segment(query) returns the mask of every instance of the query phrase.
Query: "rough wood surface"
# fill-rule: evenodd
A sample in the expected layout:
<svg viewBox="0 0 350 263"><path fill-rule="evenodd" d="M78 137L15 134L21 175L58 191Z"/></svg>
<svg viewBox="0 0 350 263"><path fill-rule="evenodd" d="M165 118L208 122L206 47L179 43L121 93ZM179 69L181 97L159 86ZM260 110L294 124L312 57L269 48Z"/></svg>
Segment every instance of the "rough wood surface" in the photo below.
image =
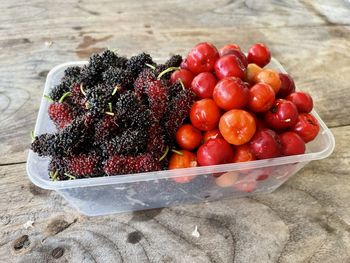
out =
<svg viewBox="0 0 350 263"><path fill-rule="evenodd" d="M187 1L82 1L70 0L58 2L40 1L16 1L2 0L0 4L0 171L0 262L350 262L350 166L348 144L350 140L349 92L350 72L350 5L348 1L229 1L201 1L201 4ZM327 159L311 163L286 184L272 194L240 199L229 199L217 202L92 218L81 216L54 192L43 190L30 183L26 177L25 160L30 140L29 131L33 129L44 82L48 71L55 65L68 61L85 59L92 53L108 47L118 48L122 54L130 55L144 50L159 58L165 57L172 53L184 54L196 42L209 40L220 46L228 42L237 42L246 50L250 44L259 41L268 43L274 55L294 77L298 87L313 94L317 111L334 133L336 140L335 153ZM200 238L190 235L197 224Z"/></svg>

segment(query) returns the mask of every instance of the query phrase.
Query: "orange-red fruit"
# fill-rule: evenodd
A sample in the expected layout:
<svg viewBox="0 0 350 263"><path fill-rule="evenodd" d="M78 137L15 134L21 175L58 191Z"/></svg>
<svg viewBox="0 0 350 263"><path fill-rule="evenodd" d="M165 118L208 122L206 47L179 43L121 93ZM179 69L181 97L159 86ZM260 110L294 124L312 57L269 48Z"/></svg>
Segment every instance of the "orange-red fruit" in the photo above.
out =
<svg viewBox="0 0 350 263"><path fill-rule="evenodd" d="M204 131L208 131L216 128L218 124L221 114L220 110L216 104L212 99L207 98L197 101L192 105L190 113L190 119L193 126L198 129Z"/></svg>
<svg viewBox="0 0 350 263"><path fill-rule="evenodd" d="M253 63L249 64L248 63L247 69L245 73L245 81L250 82L248 83L253 84L259 81L257 81L257 76L262 70L262 68L257 65Z"/></svg>
<svg viewBox="0 0 350 263"><path fill-rule="evenodd" d="M253 136L256 130L256 123L253 115L244 110L234 109L223 114L220 119L219 126L220 131L225 140L230 143L236 145L241 145L247 143Z"/></svg>
<svg viewBox="0 0 350 263"><path fill-rule="evenodd" d="M276 71L269 69L263 69L256 77L256 82L262 82L270 85L273 89L275 93L276 94L277 94L281 87L281 80L278 73Z"/></svg>
<svg viewBox="0 0 350 263"><path fill-rule="evenodd" d="M252 88L250 88L248 105L249 109L253 111L254 112L265 112L269 110L272 106L275 100L275 93L273 89L272 89L270 85L263 83L257 83L259 84L255 84Z"/></svg>
<svg viewBox="0 0 350 263"><path fill-rule="evenodd" d="M186 150L180 150L179 152L182 154L174 153L173 153L169 161L168 169L170 170L184 168L196 167L197 165L197 159L195 154ZM173 177L172 180L178 183L185 183L189 182L195 178L195 176L183 176L179 177Z"/></svg>
<svg viewBox="0 0 350 263"><path fill-rule="evenodd" d="M220 129L213 129L215 130L211 130L206 132L205 133L203 137L203 141L204 143L211 139L222 138L223 138L219 130Z"/></svg>
<svg viewBox="0 0 350 263"><path fill-rule="evenodd" d="M233 160L233 162L237 163L238 162L245 162L249 161L256 160L256 159L250 148L249 144L245 144L241 145L238 145L235 149L235 154Z"/></svg>
<svg viewBox="0 0 350 263"><path fill-rule="evenodd" d="M189 124L185 124L179 128L176 134L176 141L179 146L183 149L188 150L193 150L198 147L202 140L202 136L201 131Z"/></svg>

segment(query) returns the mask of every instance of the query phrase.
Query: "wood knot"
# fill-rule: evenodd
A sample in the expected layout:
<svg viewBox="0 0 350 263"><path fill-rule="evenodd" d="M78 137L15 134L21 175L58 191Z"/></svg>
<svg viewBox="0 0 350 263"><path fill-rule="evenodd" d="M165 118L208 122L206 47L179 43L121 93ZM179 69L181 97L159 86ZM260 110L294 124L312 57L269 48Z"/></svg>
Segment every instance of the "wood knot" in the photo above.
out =
<svg viewBox="0 0 350 263"><path fill-rule="evenodd" d="M67 221L60 219L55 219L48 224L46 228L47 232L51 235L55 235L61 232L69 227L70 225Z"/></svg>
<svg viewBox="0 0 350 263"><path fill-rule="evenodd" d="M138 231L135 231L130 233L129 232L127 242L133 244L135 244L139 242L142 238L142 233Z"/></svg>
<svg viewBox="0 0 350 263"><path fill-rule="evenodd" d="M61 247L56 247L56 248L52 250L51 255L53 258L57 259L63 256L64 252L64 249Z"/></svg>
<svg viewBox="0 0 350 263"><path fill-rule="evenodd" d="M13 247L15 251L18 251L24 248L24 249L28 247L29 247L30 244L29 237L28 235L24 235L18 238L14 241Z"/></svg>

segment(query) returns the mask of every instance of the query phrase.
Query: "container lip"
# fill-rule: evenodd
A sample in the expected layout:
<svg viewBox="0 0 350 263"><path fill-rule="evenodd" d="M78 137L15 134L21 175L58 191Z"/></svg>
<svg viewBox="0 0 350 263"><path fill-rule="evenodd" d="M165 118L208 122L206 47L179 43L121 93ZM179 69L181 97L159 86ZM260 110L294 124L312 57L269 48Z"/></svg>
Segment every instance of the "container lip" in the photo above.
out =
<svg viewBox="0 0 350 263"><path fill-rule="evenodd" d="M335 145L335 140L333 135L329 128L325 124L315 110L310 113L312 113L318 121L328 142L326 147L322 151L298 155L281 157L240 163L233 163L209 166L197 167L172 170L167 170L151 172L101 177L81 179L69 181L52 181L35 176L35 172L31 171L30 165L36 154L31 150L29 150L26 166L27 173L30 180L36 185L42 188L55 190L62 189L83 187L130 183L135 182L170 178L183 176L200 175L215 173L252 169L264 167L283 165L322 159L326 158L333 152ZM49 78L57 71L68 66L79 65L83 65L87 63L87 61L78 61L74 62L68 62L58 65L51 69L47 76L45 87L47 84ZM282 72L286 72L282 66L275 58L270 59L280 68ZM44 110L40 105L39 114ZM38 124L37 122L36 125L35 130L37 130Z"/></svg>

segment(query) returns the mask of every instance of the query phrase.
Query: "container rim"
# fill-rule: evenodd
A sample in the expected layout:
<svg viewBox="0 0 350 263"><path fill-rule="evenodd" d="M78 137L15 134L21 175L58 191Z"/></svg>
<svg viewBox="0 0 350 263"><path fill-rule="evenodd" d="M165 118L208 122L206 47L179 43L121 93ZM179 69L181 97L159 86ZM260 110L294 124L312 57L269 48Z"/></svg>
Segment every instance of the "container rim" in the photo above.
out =
<svg viewBox="0 0 350 263"><path fill-rule="evenodd" d="M280 165L297 163L323 159L327 157L333 152L335 145L335 140L333 134L314 109L311 113L312 113L318 121L320 125L323 129L322 134L326 136L327 146L320 151L298 155L281 157L238 163L233 163L209 166L187 168L172 170L167 170L152 172L130 174L111 176L100 177L63 181L53 181L37 176L30 166L31 160L37 155L31 150L29 150L26 166L27 173L29 178L33 183L41 188L55 190L71 188L88 187L115 184L120 184L161 179L166 179L176 177L197 175L201 175L231 171L245 170ZM58 65L51 69L47 76L46 83L55 72L69 66L78 65L83 65L87 63L87 61L78 61L74 62L68 62ZM270 59L281 69L281 73L286 71L276 59L272 58ZM46 109L40 105L38 116ZM38 128L38 121L35 126L35 132Z"/></svg>

